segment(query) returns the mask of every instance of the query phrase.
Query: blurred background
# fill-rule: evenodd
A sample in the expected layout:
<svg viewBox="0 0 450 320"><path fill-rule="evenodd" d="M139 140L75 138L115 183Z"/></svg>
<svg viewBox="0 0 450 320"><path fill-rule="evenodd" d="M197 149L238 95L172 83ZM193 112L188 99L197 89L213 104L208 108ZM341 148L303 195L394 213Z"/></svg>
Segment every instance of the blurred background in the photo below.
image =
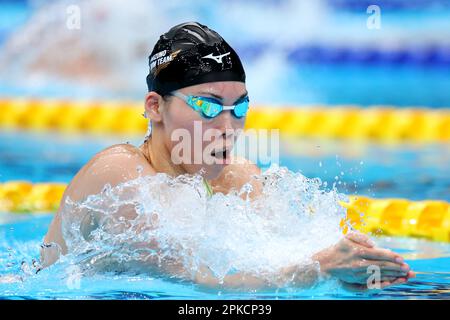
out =
<svg viewBox="0 0 450 320"><path fill-rule="evenodd" d="M384 106L397 109L419 107L431 112L439 110L445 114L450 106L450 0L314 0L226 0L221 1L191 0L156 1L152 0L88 0L84 1L0 0L0 99L42 99L135 101L141 103L147 90L145 80L148 70L148 56L160 35L181 22L197 21L219 32L236 50L243 60L247 75L247 85L253 107L266 106L276 108L314 106L326 108L355 106L362 109L374 106ZM318 177L345 193L366 195L374 197L402 197L415 200L426 199L450 200L450 150L448 140L421 142L409 141L390 143L375 141L353 141L342 139L316 139L299 136L281 141L281 164L310 177ZM144 136L61 134L0 128L0 182L23 179L35 182L55 181L68 183L73 176L92 155L109 145L129 141L137 145L142 142Z"/></svg>

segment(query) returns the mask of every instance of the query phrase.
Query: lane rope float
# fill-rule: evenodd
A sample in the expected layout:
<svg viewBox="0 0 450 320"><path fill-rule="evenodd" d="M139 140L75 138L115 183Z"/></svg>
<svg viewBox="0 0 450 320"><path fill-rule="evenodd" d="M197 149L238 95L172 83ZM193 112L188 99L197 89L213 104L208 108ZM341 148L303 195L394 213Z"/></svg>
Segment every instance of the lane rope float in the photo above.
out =
<svg viewBox="0 0 450 320"><path fill-rule="evenodd" d="M350 196L348 204L343 202L340 204L347 209L347 217L340 222L344 232L348 232L348 224L365 233L371 233L375 235L384 235L425 238L430 240L446 242L450 242L450 204L445 201L434 200L412 201L404 199L373 199L362 196ZM27 213L46 213L55 212L58 208L67 184L61 183L32 183L28 181L9 181L0 184L0 212L8 212L20 214Z"/></svg>
<svg viewBox="0 0 450 320"><path fill-rule="evenodd" d="M374 235L384 235L421 238L435 241L450 242L450 205L447 201L435 200L412 201L405 199L373 199L362 196L349 196L349 203L340 203L343 207L347 208L347 220L340 223L346 233L347 228L346 222L350 223L354 228L364 233L370 233Z"/></svg>
<svg viewBox="0 0 450 320"><path fill-rule="evenodd" d="M398 108L386 106L377 106L366 108L354 106L339 106L335 107L315 106L281 107L257 106L251 106L246 123L246 129L279 129L281 134L298 137L311 137L337 139L346 139L367 140L383 142L450 142L450 108L437 109L421 108ZM128 134L144 134L147 130L147 120L142 115L144 108L143 103L107 101L86 101L23 99L19 98L0 99L0 129L51 130L73 132Z"/></svg>

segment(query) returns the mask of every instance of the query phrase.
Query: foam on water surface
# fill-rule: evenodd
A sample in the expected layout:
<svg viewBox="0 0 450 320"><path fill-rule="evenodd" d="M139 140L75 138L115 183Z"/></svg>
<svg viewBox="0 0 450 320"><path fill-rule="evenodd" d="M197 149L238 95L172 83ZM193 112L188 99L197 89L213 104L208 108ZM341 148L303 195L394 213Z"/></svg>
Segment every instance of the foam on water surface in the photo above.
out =
<svg viewBox="0 0 450 320"><path fill-rule="evenodd" d="M70 254L63 258L82 265L90 270L127 271L145 272L154 270L155 263L161 265L161 261L172 261L192 275L202 266L209 268L214 275L220 279L235 272L243 272L255 274L276 274L281 268L312 263L311 255L337 242L343 236L339 224L346 212L337 202L346 198L334 189L325 190L320 179L309 179L302 175L277 166L273 166L256 178L263 183L262 194L253 200L249 200L250 184L244 185L241 190L234 190L228 194L217 193L209 198L200 175L172 178L164 174L140 177L113 187L107 185L100 194L92 195L80 202L73 202L69 198L62 213L62 230ZM87 216L93 224L92 230L85 231Z"/></svg>

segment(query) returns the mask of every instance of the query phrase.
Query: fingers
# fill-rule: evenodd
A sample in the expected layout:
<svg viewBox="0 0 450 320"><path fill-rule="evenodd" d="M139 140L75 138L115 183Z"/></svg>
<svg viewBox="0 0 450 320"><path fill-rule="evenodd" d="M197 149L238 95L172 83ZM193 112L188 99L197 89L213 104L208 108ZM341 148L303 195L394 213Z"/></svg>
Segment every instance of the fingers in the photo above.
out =
<svg viewBox="0 0 450 320"><path fill-rule="evenodd" d="M403 277L407 277L407 272L389 271L382 271L381 273L381 277L396 277L394 278Z"/></svg>
<svg viewBox="0 0 450 320"><path fill-rule="evenodd" d="M345 237L350 240L368 248L372 248L375 247L375 243L366 235L358 232L350 231L352 232L348 232Z"/></svg>
<svg viewBox="0 0 450 320"><path fill-rule="evenodd" d="M361 233L355 232L350 232L346 234L346 238L350 240L363 246L364 248L359 249L361 253L361 257L365 259L386 261L390 261L399 264L404 264L404 259L400 255L388 249L378 248L375 247L375 243L366 235Z"/></svg>
<svg viewBox="0 0 450 320"><path fill-rule="evenodd" d="M406 279L405 277L393 276L381 276L381 278L377 280L374 280L368 281L368 277L364 275L360 275L362 276L356 277L351 282L355 285L365 286L372 289L376 288L376 283L379 282L380 288L384 286L400 283L407 282L398 279Z"/></svg>
<svg viewBox="0 0 450 320"><path fill-rule="evenodd" d="M374 278L372 274L370 273L359 273L355 274L355 278L358 279L358 282L363 283L368 280L375 281L379 281L394 280L399 278L403 278L407 277L407 273L389 272L381 272L378 279Z"/></svg>
<svg viewBox="0 0 450 320"><path fill-rule="evenodd" d="M380 267L382 272L389 271L394 271L403 273L406 275L410 270L410 268L408 264L404 263L400 265L395 263L384 261L382 261Z"/></svg>
<svg viewBox="0 0 450 320"><path fill-rule="evenodd" d="M392 276L383 275L378 281L385 282L385 281L389 281L391 282L401 277L397 276L394 276L390 275ZM372 283L374 281L373 279Z"/></svg>
<svg viewBox="0 0 450 320"><path fill-rule="evenodd" d="M380 270L380 274L379 275L381 278L386 277L396 277L394 278L403 277L407 277L407 274L409 273L402 271L392 271ZM368 277L369 277L373 275L373 273L371 272L360 272L356 274L359 276Z"/></svg>
<svg viewBox="0 0 450 320"><path fill-rule="evenodd" d="M360 268L362 269L369 270L367 269L371 266L380 268L380 271L382 272L393 271L391 272L403 273L406 275L410 270L410 269L409 265L405 264L399 264L388 261L366 260L361 264Z"/></svg>
<svg viewBox="0 0 450 320"><path fill-rule="evenodd" d="M358 291L358 292L370 290L366 282L353 283L343 282L342 283L344 288L351 291ZM403 277L399 278L386 278L381 280L380 285L380 289L383 289L390 286L402 284L407 282L407 279ZM371 288L371 290L372 290L376 288Z"/></svg>
<svg viewBox="0 0 450 320"><path fill-rule="evenodd" d="M361 257L366 259L375 260L386 261L390 261L399 264L403 264L404 260L400 255L391 251L387 249L375 248L369 248L371 249L367 249L361 250Z"/></svg>
<svg viewBox="0 0 450 320"><path fill-rule="evenodd" d="M386 281L382 282L380 287L383 289L389 286L402 284L407 282L407 279L405 278L399 278L393 281Z"/></svg>
<svg viewBox="0 0 450 320"><path fill-rule="evenodd" d="M383 289L393 284L393 282L389 281L385 281L380 284L380 289Z"/></svg>
<svg viewBox="0 0 450 320"><path fill-rule="evenodd" d="M368 290L367 285L362 284L352 283L342 282L342 286L347 290L354 292L363 292Z"/></svg>
<svg viewBox="0 0 450 320"><path fill-rule="evenodd" d="M381 277L381 282L392 282L399 278L400 277L387 276L385 277Z"/></svg>

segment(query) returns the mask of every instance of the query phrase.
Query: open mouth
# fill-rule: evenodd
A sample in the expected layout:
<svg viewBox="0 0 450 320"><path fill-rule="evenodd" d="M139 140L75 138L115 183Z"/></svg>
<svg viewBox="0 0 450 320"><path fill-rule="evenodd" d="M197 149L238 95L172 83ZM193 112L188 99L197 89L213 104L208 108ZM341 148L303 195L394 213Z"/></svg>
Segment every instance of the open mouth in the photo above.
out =
<svg viewBox="0 0 450 320"><path fill-rule="evenodd" d="M222 149L218 149L214 150L211 152L211 156L222 161L226 161L230 159L230 151L228 148L224 148Z"/></svg>

